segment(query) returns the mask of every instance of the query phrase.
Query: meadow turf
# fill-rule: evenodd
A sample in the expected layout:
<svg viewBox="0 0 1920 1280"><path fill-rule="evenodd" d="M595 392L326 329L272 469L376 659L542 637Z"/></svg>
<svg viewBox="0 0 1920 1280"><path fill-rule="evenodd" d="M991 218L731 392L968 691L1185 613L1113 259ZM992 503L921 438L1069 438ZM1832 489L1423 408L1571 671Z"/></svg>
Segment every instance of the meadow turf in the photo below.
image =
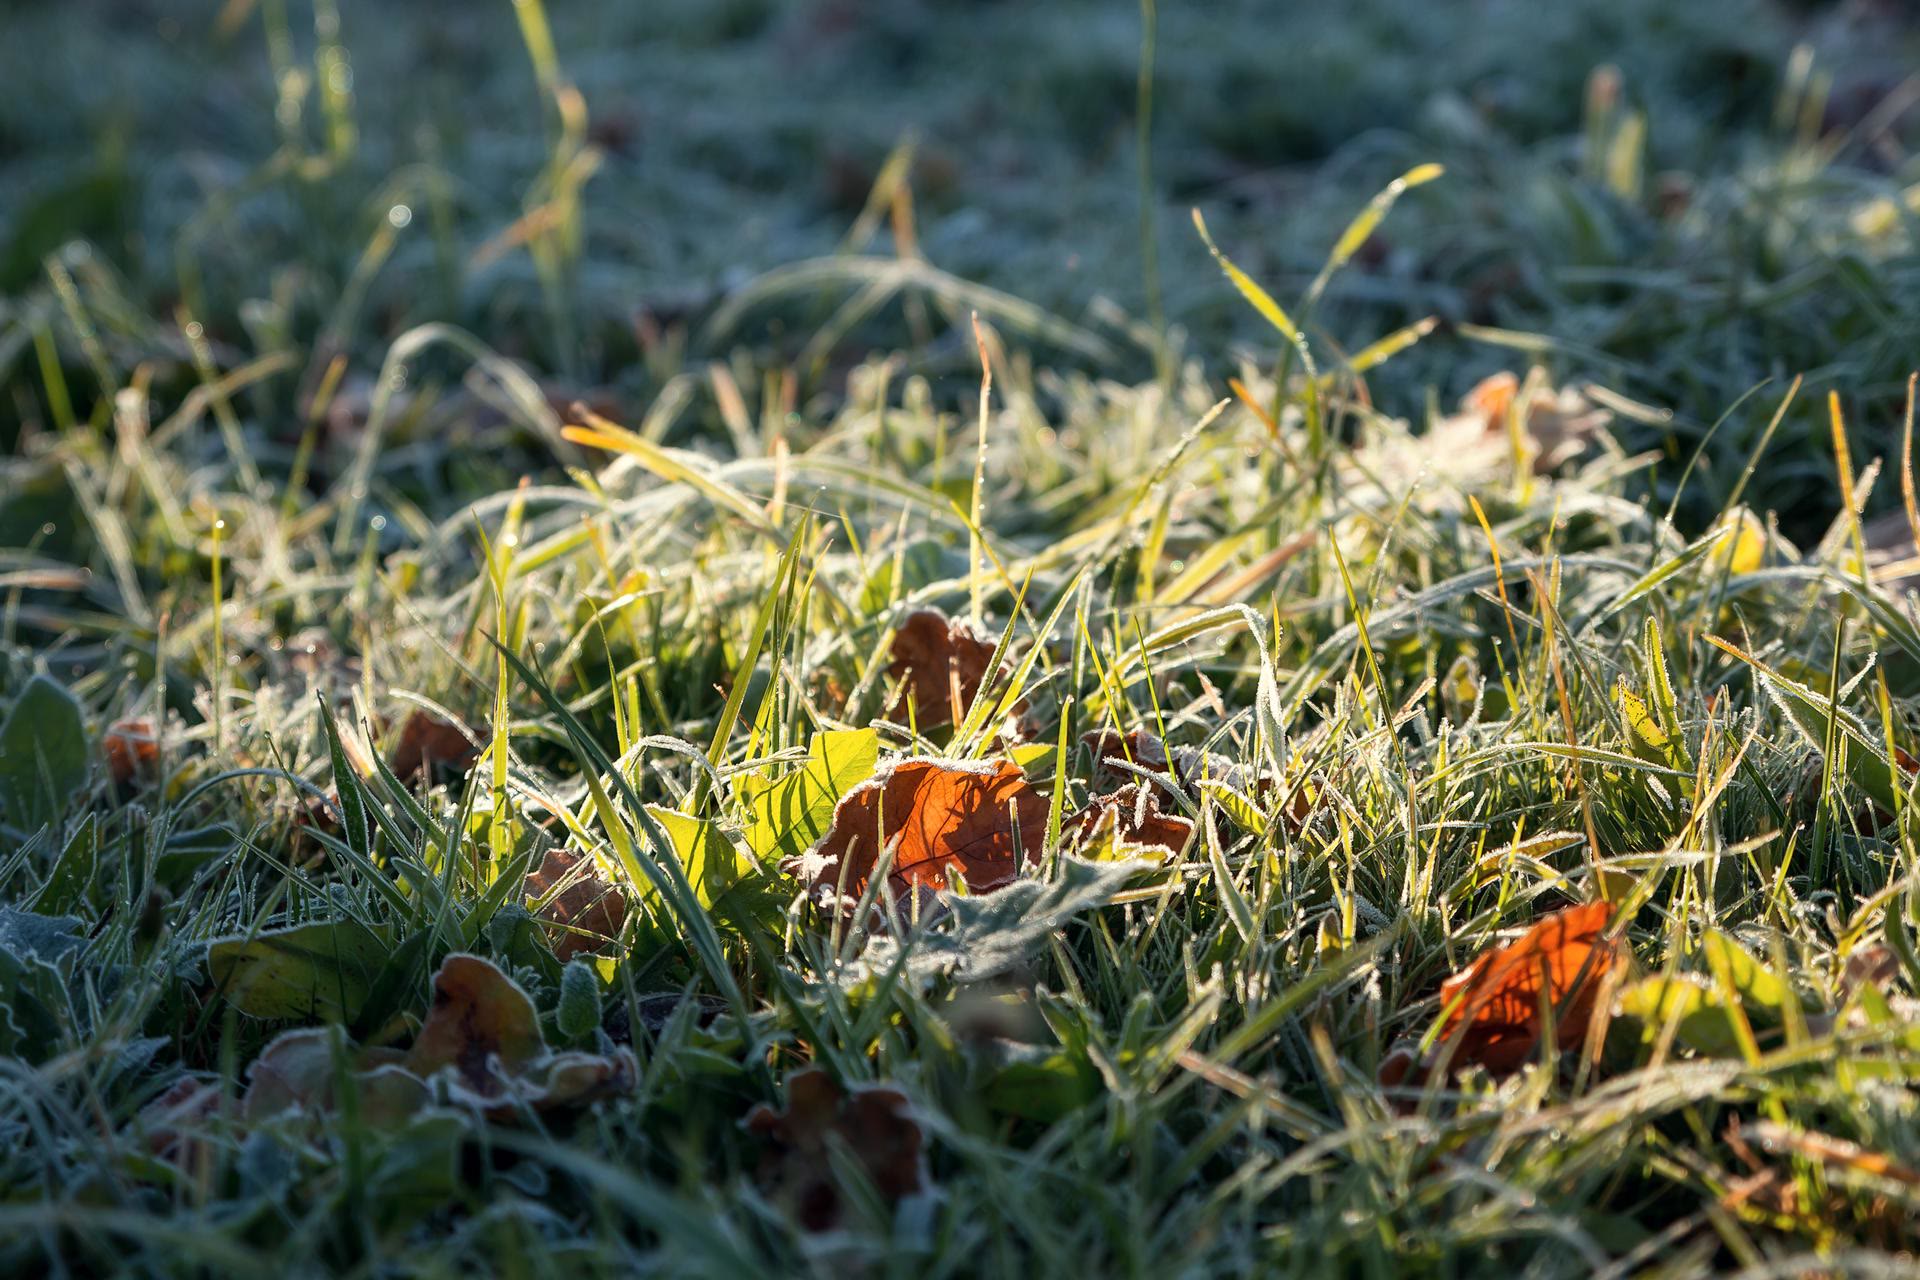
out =
<svg viewBox="0 0 1920 1280"><path fill-rule="evenodd" d="M1919 634L1909 373L1920 347L1908 28L1893 10L1740 3L1417 5L895 3L418 4L15 4L0 21L0 731L0 1271L10 1275L1438 1275L1895 1274L1911 1264L1920 1194ZM824 912L792 871L847 791L895 756L1014 761L1047 805L1028 875L905 919ZM1605 897L1631 956L1584 1036L1505 1075L1446 1058L1440 983L1551 910ZM1165 858L1073 838L1113 731L1208 752L1205 769L1139 764L1195 835ZM899 698L894 634L927 606L976 624L994 652L956 727ZM435 1058L459 973L478 993L450 1057ZM1504 408L1481 380L1506 368L1519 392ZM1382 1075L1401 1049L1433 1069Z"/></svg>

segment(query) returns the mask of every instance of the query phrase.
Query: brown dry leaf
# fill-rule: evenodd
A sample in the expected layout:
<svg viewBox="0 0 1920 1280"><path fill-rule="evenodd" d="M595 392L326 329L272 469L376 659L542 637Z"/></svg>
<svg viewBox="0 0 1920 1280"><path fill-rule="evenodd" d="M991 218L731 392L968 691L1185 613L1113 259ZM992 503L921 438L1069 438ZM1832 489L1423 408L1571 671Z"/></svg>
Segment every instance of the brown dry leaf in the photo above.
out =
<svg viewBox="0 0 1920 1280"><path fill-rule="evenodd" d="M1530 391L1513 372L1503 371L1487 377L1470 389L1461 402L1462 415L1479 423L1485 435L1504 436L1515 397L1525 393L1521 429L1530 447L1533 471L1544 475L1584 450L1589 440L1611 420L1611 413L1593 403L1583 391L1573 387L1554 388L1534 382Z"/></svg>
<svg viewBox="0 0 1920 1280"><path fill-rule="evenodd" d="M555 956L564 963L574 956L600 949L606 939L617 937L627 915L627 901L588 858L582 868L583 856L557 847L547 853L540 866L527 877L526 888L530 903L544 899L563 883L566 887L541 910L540 919L556 927L550 930Z"/></svg>
<svg viewBox="0 0 1920 1280"><path fill-rule="evenodd" d="M758 1180L808 1231L826 1231L840 1224L845 1206L828 1152L838 1144L856 1159L870 1182L890 1206L927 1188L923 1134L904 1093L886 1086L865 1086L845 1091L819 1068L806 1068L787 1077L787 1108L779 1111L763 1103L752 1108L744 1126L769 1142L758 1169Z"/></svg>
<svg viewBox="0 0 1920 1280"><path fill-rule="evenodd" d="M477 956L449 955L435 976L433 1008L410 1051L334 1042L335 1030L324 1027L289 1030L273 1040L250 1065L239 1117L248 1126L294 1116L322 1124L340 1109L343 1082L351 1087L359 1116L376 1128L398 1128L435 1098L434 1079L443 1077L450 1100L474 1106L491 1120L515 1120L526 1107L544 1111L631 1090L637 1079L637 1061L625 1047L610 1054L547 1051L530 998L498 968Z"/></svg>
<svg viewBox="0 0 1920 1280"><path fill-rule="evenodd" d="M1256 801L1265 799L1277 788L1272 776L1249 769L1224 756L1189 747L1169 747L1157 736L1139 729L1123 734L1108 730L1088 733L1081 739L1096 761L1092 782L1095 792L1104 792L1143 781L1136 769L1165 775L1181 790L1191 795L1201 780L1221 784ZM1296 785L1289 800L1287 818L1290 827L1296 831L1312 808L1309 787ZM1167 800L1174 798L1166 786L1156 782L1155 789Z"/></svg>
<svg viewBox="0 0 1920 1280"><path fill-rule="evenodd" d="M247 1123L258 1123L298 1110L318 1119L332 1115L339 1105L339 1081L329 1029L323 1027L292 1030L274 1039L251 1064L241 1110ZM360 1115L376 1128L396 1125L428 1103L429 1092L424 1082L399 1064L395 1052L380 1050L356 1050L349 1044L344 1048Z"/></svg>
<svg viewBox="0 0 1920 1280"><path fill-rule="evenodd" d="M1184 816L1162 812L1159 805L1160 788L1132 782L1107 795L1096 797L1067 821L1067 829L1075 833L1083 845L1092 845L1108 838L1123 846L1157 847L1176 853L1184 848L1193 831L1194 823Z"/></svg>
<svg viewBox="0 0 1920 1280"><path fill-rule="evenodd" d="M1168 748L1158 736L1138 729L1122 734L1109 730L1086 733L1081 741L1094 755L1096 766L1093 780L1096 789L1104 790L1117 785L1139 781L1139 774L1123 766L1129 765L1152 772L1166 774L1181 790L1188 790L1202 778L1223 782L1244 790L1248 772L1225 757L1189 747Z"/></svg>
<svg viewBox="0 0 1920 1280"><path fill-rule="evenodd" d="M473 955L450 954L434 977L432 1009L404 1064L422 1078L451 1067L463 1088L484 1098L496 1098L508 1091L508 1077L517 1076L541 1057L545 1048L532 1000L493 964Z"/></svg>
<svg viewBox="0 0 1920 1280"><path fill-rule="evenodd" d="M1452 1063L1455 1069L1477 1063L1495 1075L1514 1072L1532 1056L1542 1033L1542 992L1553 1011L1555 1044L1563 1051L1584 1041L1606 975L1627 960L1621 941L1602 939L1614 911L1610 903L1599 901L1549 914L1512 943L1482 955L1471 966L1443 982L1440 993L1442 1007L1449 1010L1437 1049L1443 1053L1453 1044Z"/></svg>
<svg viewBox="0 0 1920 1280"><path fill-rule="evenodd" d="M154 723L147 718L117 720L107 731L103 738L103 749L110 774L117 786L125 787L140 778L149 777L157 768L159 757L159 737Z"/></svg>
<svg viewBox="0 0 1920 1280"><path fill-rule="evenodd" d="M433 1008L402 1064L409 1073L426 1080L444 1072L456 1099L479 1103L491 1118L510 1118L522 1104L541 1110L588 1101L631 1089L637 1077L637 1064L629 1050L603 1055L579 1052L549 1054L540 1031L537 1012L528 994L490 962L470 954L449 955L435 974Z"/></svg>
<svg viewBox="0 0 1920 1280"><path fill-rule="evenodd" d="M198 1165L207 1148L203 1131L223 1110L223 1094L217 1084L186 1076L142 1107L135 1122L136 1132L143 1135L147 1151L157 1158L183 1170Z"/></svg>
<svg viewBox="0 0 1920 1280"><path fill-rule="evenodd" d="M479 752L466 728L448 721L422 708L415 708L407 717L389 757L389 764L395 775L403 781L412 781L421 776L431 778L435 765L443 765L463 773L478 756Z"/></svg>
<svg viewBox="0 0 1920 1280"><path fill-rule="evenodd" d="M956 870L972 892L988 891L1011 882L1025 865L1038 859L1045 840L1049 806L1012 761L962 762L906 757L890 763L841 798L827 834L808 853L790 861L787 869L830 893L842 883L842 866L845 862L844 894L854 902L864 893L885 847L895 846L887 885L896 899L909 899L917 890L949 889Z"/></svg>
<svg viewBox="0 0 1920 1280"><path fill-rule="evenodd" d="M963 619L951 619L936 609L922 609L909 614L895 634L891 648L889 675L904 682L888 716L904 722L911 706L916 725L922 730L961 722L979 691L996 648L995 640L978 632ZM1025 708L1023 703L1013 709L1016 715Z"/></svg>

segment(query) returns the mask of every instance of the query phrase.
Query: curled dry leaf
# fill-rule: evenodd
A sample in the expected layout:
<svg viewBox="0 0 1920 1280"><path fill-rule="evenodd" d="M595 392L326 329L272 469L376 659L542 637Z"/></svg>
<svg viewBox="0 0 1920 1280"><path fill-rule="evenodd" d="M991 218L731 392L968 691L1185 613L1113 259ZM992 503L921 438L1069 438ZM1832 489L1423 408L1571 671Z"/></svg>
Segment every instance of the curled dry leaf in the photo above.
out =
<svg viewBox="0 0 1920 1280"><path fill-rule="evenodd" d="M434 977L431 1013L403 1063L408 1071L425 1080L444 1075L455 1098L480 1103L494 1116L511 1115L521 1103L541 1110L588 1101L632 1088L638 1067L631 1053L623 1049L611 1055L547 1051L532 1001L522 989L490 962L472 955L450 954Z"/></svg>
<svg viewBox="0 0 1920 1280"><path fill-rule="evenodd" d="M184 1170L198 1164L200 1155L206 1148L203 1133L222 1111L223 1094L218 1084L185 1076L140 1109L135 1122L136 1131L142 1135L146 1150L157 1158Z"/></svg>
<svg viewBox="0 0 1920 1280"><path fill-rule="evenodd" d="M923 1133L903 1092L883 1085L843 1089L819 1068L808 1068L790 1075L786 1083L787 1105L782 1111L760 1103L745 1117L745 1127L768 1143L757 1171L758 1182L809 1231L826 1231L840 1224L844 1216L843 1191L828 1153L838 1145L853 1157L877 1192L890 1206L927 1188Z"/></svg>
<svg viewBox="0 0 1920 1280"><path fill-rule="evenodd" d="M847 792L836 806L830 828L813 849L786 864L788 870L830 895L843 884L847 909L864 893L886 848L895 850L887 876L888 888L896 899L907 899L917 892L949 888L957 871L971 891L987 891L1007 884L1040 855L1047 831L1048 805L1012 761L961 762L904 757L883 767L872 778Z"/></svg>
<svg viewBox="0 0 1920 1280"><path fill-rule="evenodd" d="M399 1126L432 1102L439 1081L450 1100L475 1107L490 1119L513 1119L525 1108L543 1111L593 1100L633 1088L638 1066L630 1050L622 1048L610 1054L547 1051L531 999L499 969L479 956L450 955L435 976L433 1007L410 1051L357 1047L326 1027L292 1030L274 1039L251 1064L240 1116L249 1126L293 1115L320 1122L339 1111L343 1084L352 1088L359 1116L377 1127Z"/></svg>
<svg viewBox="0 0 1920 1280"><path fill-rule="evenodd" d="M432 1009L405 1061L408 1067L424 1078L451 1067L464 1087L482 1097L496 1097L505 1092L507 1079L520 1074L545 1052L537 1014L530 999L495 966L476 956L457 954L448 956L434 977Z"/></svg>
<svg viewBox="0 0 1920 1280"><path fill-rule="evenodd" d="M1536 383L1524 384L1513 372L1502 371L1485 378L1468 391L1461 401L1461 412L1489 436L1504 436L1516 397L1526 395L1521 425L1530 453L1534 472L1546 474L1585 449L1587 442L1609 422L1612 414L1594 404L1581 390L1571 387L1556 389Z"/></svg>
<svg viewBox="0 0 1920 1280"><path fill-rule="evenodd" d="M398 1064L398 1054L391 1050L358 1049L343 1041L341 1046L342 1064L336 1064L331 1030L321 1027L287 1031L269 1044L248 1068L248 1086L240 1107L243 1118L252 1125L297 1111L318 1119L333 1115L340 1105L341 1065L352 1082L360 1116L376 1128L397 1125L427 1103L430 1094L424 1082Z"/></svg>
<svg viewBox="0 0 1920 1280"><path fill-rule="evenodd" d="M1105 796L1095 797L1068 821L1068 829L1074 832L1083 846L1096 846L1107 840L1122 846L1157 847L1175 853L1184 848L1193 830L1193 822L1184 816L1163 812L1160 807L1160 789L1132 782Z"/></svg>
<svg viewBox="0 0 1920 1280"><path fill-rule="evenodd" d="M558 887L559 891L540 912L541 919L556 927L550 930L555 956L564 962L579 954L593 951L618 934L627 917L627 903L617 888L602 875L589 858L557 847L547 853L539 867L527 877L526 890L530 903L548 899Z"/></svg>
<svg viewBox="0 0 1920 1280"><path fill-rule="evenodd" d="M1200 780L1214 781L1251 795L1269 788L1272 780L1258 775L1224 756L1189 747L1168 747L1158 736L1138 730L1122 734L1109 730L1084 734L1082 742L1095 756L1094 787L1103 791L1124 783L1141 781L1137 769L1166 775L1179 789L1190 792Z"/></svg>
<svg viewBox="0 0 1920 1280"><path fill-rule="evenodd" d="M102 746L110 774L117 785L124 787L141 778L149 777L157 767L159 758L159 739L156 727L151 720L141 718L117 720L104 734Z"/></svg>
<svg viewBox="0 0 1920 1280"><path fill-rule="evenodd" d="M412 781L421 777L431 778L437 764L464 772L480 754L467 728L448 721L422 708L415 708L405 720L389 757L389 764L395 775L403 781Z"/></svg>
<svg viewBox="0 0 1920 1280"><path fill-rule="evenodd" d="M1271 774L1243 766L1224 756L1188 747L1168 747L1158 736L1136 729L1123 735L1110 730L1085 734L1081 742L1094 756L1093 788L1098 794L1143 781L1138 770L1163 775L1181 790L1193 796L1203 781L1239 794L1250 805L1266 804L1279 792L1285 791L1283 821L1288 830L1298 833L1311 815L1320 780L1297 777L1278 783ZM1174 798L1166 783L1155 779L1154 790L1164 802Z"/></svg>
<svg viewBox="0 0 1920 1280"><path fill-rule="evenodd" d="M923 609L910 613L896 632L891 647L889 675L904 682L888 716L903 721L911 714L920 729L960 723L984 683L997 643L961 619L951 619L937 610ZM1012 710L1017 715L1026 706L1023 702Z"/></svg>
<svg viewBox="0 0 1920 1280"><path fill-rule="evenodd" d="M1380 1069L1381 1083L1391 1086L1424 1073L1451 1048L1450 1066L1456 1070L1477 1063L1496 1075L1512 1073L1533 1056L1543 1033L1543 1003L1552 1007L1554 1042L1560 1050L1576 1047L1584 1040L1608 975L1627 963L1624 944L1603 937L1612 916L1612 905L1600 901L1552 913L1536 923L1514 942L1486 953L1441 985L1440 1000L1446 1013L1442 1033L1426 1060L1416 1062L1408 1053L1391 1054Z"/></svg>

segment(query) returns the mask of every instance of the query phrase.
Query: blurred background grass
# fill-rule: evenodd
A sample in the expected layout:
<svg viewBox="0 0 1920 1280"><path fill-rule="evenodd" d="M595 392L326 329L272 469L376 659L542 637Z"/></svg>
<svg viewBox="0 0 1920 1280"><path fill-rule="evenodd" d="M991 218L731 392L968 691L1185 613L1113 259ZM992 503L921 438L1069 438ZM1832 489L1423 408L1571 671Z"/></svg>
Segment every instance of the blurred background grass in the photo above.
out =
<svg viewBox="0 0 1920 1280"><path fill-rule="evenodd" d="M84 383L89 323L116 367L182 359L181 318L200 321L223 366L286 349L309 392L336 350L364 377L397 335L427 320L452 320L566 385L636 415L689 360L714 357L779 368L804 352L803 397L840 396L846 369L872 349L904 346L929 373L971 362L967 340L894 305L835 315L834 283L819 279L713 327L714 311L762 271L839 252L919 256L950 275L1005 290L1101 337L1099 372L1138 379L1155 368L1150 316L1135 135L1145 13L1122 0L653 0L645 5L256 0L14 0L0 52L1 417L23 423L53 414L34 340ZM1913 15L1899 3L1787 4L1775 0L1292 4L1222 0L1159 5L1153 84L1150 213L1174 348L1224 367L1233 341L1271 346L1204 256L1185 211L1201 206L1223 247L1284 300L1298 296L1352 211L1395 175L1428 160L1449 168L1367 243L1312 318L1320 340L1347 349L1432 314L1440 331L1373 378L1382 406L1418 418L1429 388L1447 401L1492 369L1538 357L1561 379L1587 376L1673 415L1642 434L1681 465L1718 416L1758 382L1807 372L1810 390L1844 387L1870 445L1887 440L1920 328L1910 237ZM1811 412L1786 424L1753 495L1797 515L1809 475L1827 476L1823 426ZM1758 396L1717 435L1694 479L1703 513L1719 509L1771 412ZM99 251L74 276L86 312L77 325L44 261L77 239ZM1459 333L1462 324L1543 336L1517 353ZM887 201L888 158L906 144L910 201ZM1085 364L1088 350L1042 344L1042 359Z"/></svg>

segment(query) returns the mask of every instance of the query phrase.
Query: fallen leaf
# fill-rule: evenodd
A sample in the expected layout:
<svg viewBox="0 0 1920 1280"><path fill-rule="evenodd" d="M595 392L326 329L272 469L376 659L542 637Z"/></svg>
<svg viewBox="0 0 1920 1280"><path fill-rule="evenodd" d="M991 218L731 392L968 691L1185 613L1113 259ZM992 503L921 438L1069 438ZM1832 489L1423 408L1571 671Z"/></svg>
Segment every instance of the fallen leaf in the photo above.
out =
<svg viewBox="0 0 1920 1280"><path fill-rule="evenodd" d="M905 721L910 711L921 730L961 722L981 688L997 644L962 619L951 619L937 610L923 609L909 614L893 637L889 675L904 682L888 717ZM1024 709L1024 702L1014 712Z"/></svg>
<svg viewBox="0 0 1920 1280"><path fill-rule="evenodd" d="M874 1188L890 1206L927 1188L923 1133L903 1092L887 1086L859 1086L846 1091L819 1068L806 1068L787 1077L785 1109L777 1110L766 1104L756 1105L745 1118L745 1128L768 1141L758 1172L759 1183L809 1231L828 1231L842 1222L846 1202L829 1153L837 1146L852 1156Z"/></svg>
<svg viewBox="0 0 1920 1280"><path fill-rule="evenodd" d="M1234 819L1257 831L1267 820L1259 807L1279 792L1286 792L1280 817L1287 830L1298 834L1313 811L1322 780L1296 775L1304 772L1295 761L1295 774L1278 783L1272 774L1243 766L1225 756L1189 747L1168 747L1158 736L1137 729L1125 734L1102 730L1084 735L1081 742L1094 755L1093 789L1098 793L1150 780L1162 801L1173 801L1175 791L1157 778L1143 779L1141 771L1162 775L1175 787L1191 796L1202 791L1211 794Z"/></svg>
<svg viewBox="0 0 1920 1280"><path fill-rule="evenodd" d="M217 1084L185 1076L140 1109L135 1122L136 1131L143 1135L146 1150L155 1157L183 1170L197 1166L208 1147L204 1137L206 1128L222 1111L223 1094Z"/></svg>
<svg viewBox="0 0 1920 1280"><path fill-rule="evenodd" d="M1504 437L1516 397L1524 394L1520 425L1534 472L1544 475L1584 450L1589 440L1611 420L1612 414L1596 405L1582 390L1572 387L1555 388L1530 381L1525 388L1513 372L1501 371L1482 380L1469 390L1460 403L1462 415L1479 423L1485 435Z"/></svg>
<svg viewBox="0 0 1920 1280"><path fill-rule="evenodd" d="M1454 1069L1478 1063L1494 1074L1511 1073L1533 1056L1542 1033L1542 993L1552 1009L1555 1045L1564 1051L1583 1042L1606 976L1627 958L1621 942L1601 939L1614 911L1610 904L1600 901L1548 914L1512 943L1489 952L1443 983L1440 993L1442 1007L1448 1011L1437 1049L1443 1054L1451 1044Z"/></svg>
<svg viewBox="0 0 1920 1280"><path fill-rule="evenodd" d="M248 1068L248 1087L241 1103L241 1114L250 1125L298 1111L318 1120L333 1115L340 1106L339 1087L343 1077L335 1062L331 1031L326 1027L297 1029L282 1034L269 1044ZM345 1072L355 1089L357 1114L375 1128L396 1125L426 1105L430 1095L424 1081L400 1065L393 1050L357 1049L342 1039Z"/></svg>
<svg viewBox="0 0 1920 1280"><path fill-rule="evenodd" d="M434 978L432 1008L406 1060L406 1067L424 1078L451 1067L463 1087L480 1097L495 1098L507 1091L507 1077L517 1075L539 1058L545 1049L532 1000L496 967L475 955L453 954L444 961Z"/></svg>
<svg viewBox="0 0 1920 1280"><path fill-rule="evenodd" d="M963 762L904 757L885 766L870 779L849 791L836 807L830 829L810 851L784 865L829 895L844 883L845 910L864 893L885 849L894 848L887 884L896 899L906 899L919 890L951 889L956 871L973 892L989 891L1011 882L1027 864L1037 861L1045 839L1049 806L1012 761Z"/></svg>
<svg viewBox="0 0 1920 1280"><path fill-rule="evenodd" d="M1508 413L1515 395L1519 388L1519 379L1510 371L1503 370L1482 379L1471 388L1461 400L1462 412L1479 416L1487 433L1498 433L1504 431Z"/></svg>
<svg viewBox="0 0 1920 1280"><path fill-rule="evenodd" d="M493 964L475 955L448 955L433 979L434 998L429 1016L401 1065L423 1081L444 1075L456 1100L479 1103L491 1118L510 1118L522 1104L540 1110L584 1102L631 1089L637 1077L637 1062L625 1048L608 1055L579 1052L550 1053L545 1045L534 1004L524 991Z"/></svg>
<svg viewBox="0 0 1920 1280"><path fill-rule="evenodd" d="M1194 823L1184 816L1163 812L1160 807L1160 789L1133 782L1106 795L1096 797L1068 820L1067 826L1085 847L1098 847L1105 841L1121 846L1157 847L1176 853L1184 848L1193 830Z"/></svg>
<svg viewBox="0 0 1920 1280"><path fill-rule="evenodd" d="M546 906L538 912L540 919L551 925L554 955L563 963L578 954L596 950L618 935L627 915L627 901L588 858L557 847L549 851L538 868L527 877L526 889L530 905L546 899Z"/></svg>
<svg viewBox="0 0 1920 1280"><path fill-rule="evenodd" d="M1191 792L1201 780L1217 783L1252 795L1270 788L1271 779L1260 776L1224 756L1189 747L1168 747L1158 736L1138 730L1122 734L1108 730L1085 734L1081 741L1092 753L1096 762L1093 783L1096 790L1105 791L1117 785L1141 781L1139 770L1166 775L1179 789Z"/></svg>
<svg viewBox="0 0 1920 1280"><path fill-rule="evenodd" d="M148 775L157 765L159 757L159 739L153 722L145 719L123 719L113 724L103 737L103 748L111 777L118 786L127 786L136 779Z"/></svg>
<svg viewBox="0 0 1920 1280"><path fill-rule="evenodd" d="M436 765L442 765L463 773L480 754L467 728L444 719L421 708L415 708L403 723L398 738L391 751L388 762L395 775L403 781L432 776Z"/></svg>

